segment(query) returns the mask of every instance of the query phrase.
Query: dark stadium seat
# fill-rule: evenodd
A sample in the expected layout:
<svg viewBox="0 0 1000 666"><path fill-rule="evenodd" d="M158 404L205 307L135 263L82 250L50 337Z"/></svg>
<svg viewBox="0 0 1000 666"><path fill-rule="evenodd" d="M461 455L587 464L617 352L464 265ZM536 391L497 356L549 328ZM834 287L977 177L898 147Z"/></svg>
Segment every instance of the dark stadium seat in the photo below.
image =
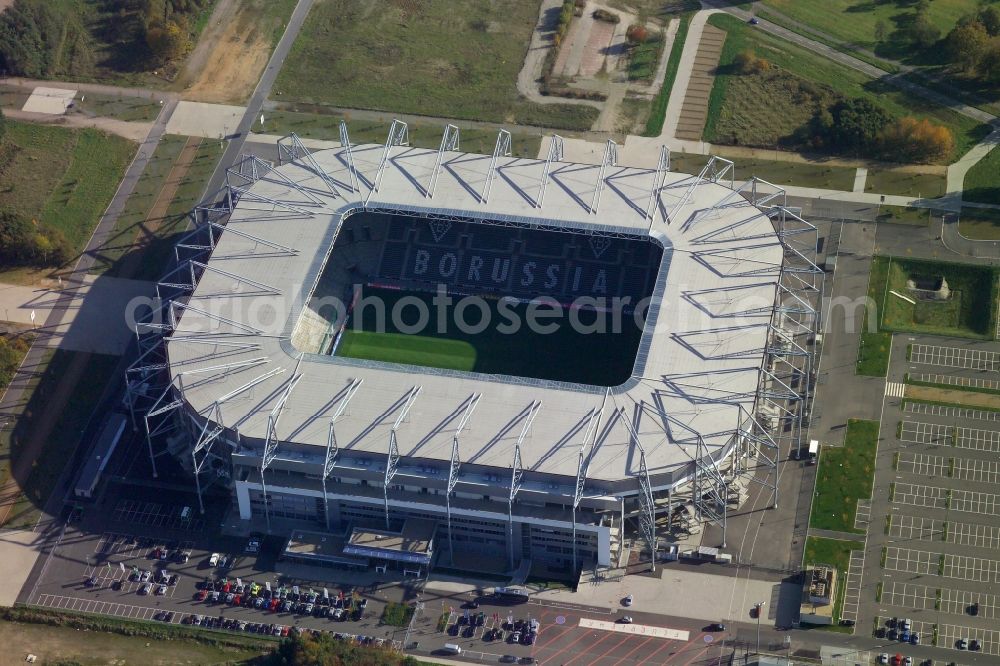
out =
<svg viewBox="0 0 1000 666"><path fill-rule="evenodd" d="M379 276L384 278L393 279L402 279L408 248L406 244L394 242L386 242L384 248L379 268Z"/></svg>

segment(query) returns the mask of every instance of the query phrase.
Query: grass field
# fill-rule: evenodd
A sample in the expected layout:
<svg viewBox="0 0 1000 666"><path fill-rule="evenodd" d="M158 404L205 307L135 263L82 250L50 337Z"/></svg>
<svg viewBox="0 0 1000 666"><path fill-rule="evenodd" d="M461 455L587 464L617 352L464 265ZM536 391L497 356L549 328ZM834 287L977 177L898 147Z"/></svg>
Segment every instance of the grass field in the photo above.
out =
<svg viewBox="0 0 1000 666"><path fill-rule="evenodd" d="M2 526L12 528L33 527L44 504L48 499L67 462L72 458L95 407L119 360L114 356L57 350L46 352L42 367L34 369L36 376L29 384L27 403L16 417L14 428L0 430L0 456L4 462L0 470L0 477L8 479L10 460L18 460L31 437L43 428L50 428L50 433L45 443L44 454L35 461L28 478L22 482L22 494ZM54 423L43 422L51 416L46 408L74 360L84 364L80 378Z"/></svg>
<svg viewBox="0 0 1000 666"><path fill-rule="evenodd" d="M499 4L488 0L360 3L343 0L315 4L279 75L272 94L282 99L336 106L503 123L513 123L574 130L588 130L598 116L598 109L582 105L537 105L520 98L515 82L538 17L539 2L531 0L513 0Z"/></svg>
<svg viewBox="0 0 1000 666"><path fill-rule="evenodd" d="M81 96L79 93L74 101L74 107L87 115L109 117L125 121L140 122L151 122L155 120L161 110L161 106L158 101L135 97L123 97L93 93L87 93Z"/></svg>
<svg viewBox="0 0 1000 666"><path fill-rule="evenodd" d="M940 223L941 214L928 208L881 205L876 219L880 223L899 224L926 227L933 223Z"/></svg>
<svg viewBox="0 0 1000 666"><path fill-rule="evenodd" d="M756 176L776 185L792 185L849 191L853 188L856 169L847 167L832 166L816 163L803 163L775 160L732 157L736 181L741 182ZM683 173L698 174L708 161L708 156L675 152L671 156L671 170ZM721 156L725 156L725 148L712 152Z"/></svg>
<svg viewBox="0 0 1000 666"><path fill-rule="evenodd" d="M114 194L136 146L133 142L92 129L79 130L8 121L8 131L0 149L0 206L11 206L23 214L60 230L75 248L82 250ZM30 282L40 277L37 271L20 269L0 272L0 281Z"/></svg>
<svg viewBox="0 0 1000 666"><path fill-rule="evenodd" d="M993 148L984 158L972 166L966 174L963 186L963 199L970 202L996 204L1000 204L1000 150Z"/></svg>
<svg viewBox="0 0 1000 666"><path fill-rule="evenodd" d="M814 564L826 564L836 567L838 571L837 591L835 596L833 618L835 625L821 628L839 631L850 631L850 627L839 627L838 625L843 604L846 587L846 575L849 567L851 551L861 549L865 546L861 541L839 540L815 537L808 537L805 548L803 565Z"/></svg>
<svg viewBox="0 0 1000 666"><path fill-rule="evenodd" d="M875 457L878 438L879 422L851 419L848 423L844 443L842 447L822 446L809 526L813 528L846 532L865 533L854 528L857 500L870 498L875 465Z"/></svg>
<svg viewBox="0 0 1000 666"><path fill-rule="evenodd" d="M993 340L997 303L997 270L988 267L888 257L875 257L873 265L869 294L875 301L880 316L879 329L885 331L915 332ZM943 301L918 299L915 305L889 293L895 291L906 296L912 296L907 287L907 280L931 281L941 277L946 278L951 292L950 299Z"/></svg>
<svg viewBox="0 0 1000 666"><path fill-rule="evenodd" d="M1000 240L1000 211L989 209L983 209L968 207L963 207L960 214L959 231L965 237L976 240Z"/></svg>
<svg viewBox="0 0 1000 666"><path fill-rule="evenodd" d="M713 143L735 143L773 148L777 144L795 145L794 134L812 114L815 106L843 97L865 97L875 101L896 117L910 116L925 118L949 128L954 135L956 147L947 162L951 162L989 133L989 127L960 115L951 110L908 94L783 40L753 28L728 15L716 14L708 19L709 23L727 31L727 36L720 59L720 73L716 78L709 102L709 110L704 139ZM749 49L775 66L768 72L750 75L737 75L731 66L736 54ZM798 102L789 105L790 97Z"/></svg>
<svg viewBox="0 0 1000 666"><path fill-rule="evenodd" d="M489 319L492 323L481 332L464 332L455 324L457 305L449 307L446 330L438 331L436 326L425 327L421 334L403 333L387 315L384 331L375 332L379 327L376 309L369 307L351 313L336 356L491 374L500 374L615 387L631 375L641 332L630 317L623 318L624 325L621 333L577 333L568 326L565 318L554 320L561 324L555 332L546 334L530 330L527 325L521 326L513 333L503 333L500 327L511 319L496 301L486 301L490 304ZM416 298L423 302L431 314L429 322L437 322L436 309L429 294L382 289L365 288L364 296L383 300L385 313L390 313L403 298ZM470 330L482 321L479 308L469 307L462 315ZM415 308L401 309L404 329L416 324ZM527 305L515 304L508 310L522 322L526 322ZM584 312L580 317L582 324L593 323L595 315Z"/></svg>
<svg viewBox="0 0 1000 666"><path fill-rule="evenodd" d="M913 11L911 2L858 2L854 0L763 0L763 5L772 7L792 19L846 43L875 51L877 55L894 58L902 55L892 48L893 39L880 42L876 39L876 26L881 21L887 28L889 35L900 20ZM927 18L945 34L966 14L975 12L982 3L977 0L937 0L928 4Z"/></svg>
<svg viewBox="0 0 1000 666"><path fill-rule="evenodd" d="M352 120L348 116L276 110L266 113L264 131L273 134L284 134L295 132L299 137L330 140L339 140L339 122L343 119L347 121L349 134L352 143L373 143L384 144L391 122L391 116L387 116L384 122ZM454 124L460 129L460 147L463 151L484 154L492 154L496 142L498 126L496 130L468 126L457 120ZM440 123L427 122L423 123L408 123L410 146L434 149L439 148L444 126ZM511 151L514 156L521 157L537 158L542 138L541 133L521 132L511 131Z"/></svg>
<svg viewBox="0 0 1000 666"><path fill-rule="evenodd" d="M875 168L869 169L864 191L882 194L908 196L923 198L937 198L947 193L946 173L914 173L892 169Z"/></svg>
<svg viewBox="0 0 1000 666"><path fill-rule="evenodd" d="M170 198L165 216L150 218L155 204L165 204L159 199L170 195L163 190L170 172L189 137L173 135L164 135L134 189L116 223L114 233L102 248L92 271L118 277L133 277L141 279L153 279L159 277L178 234L186 227L185 214L200 200L201 193L221 155L218 142L204 141L199 144L193 161ZM123 261L124 256L136 252L142 253L140 257Z"/></svg>

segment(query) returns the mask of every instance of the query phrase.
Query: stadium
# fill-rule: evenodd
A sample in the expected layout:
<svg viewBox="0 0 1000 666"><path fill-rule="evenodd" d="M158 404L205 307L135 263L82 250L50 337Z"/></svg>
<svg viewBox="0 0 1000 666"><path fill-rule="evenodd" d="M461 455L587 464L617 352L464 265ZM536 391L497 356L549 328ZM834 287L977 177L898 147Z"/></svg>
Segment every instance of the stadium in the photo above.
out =
<svg viewBox="0 0 1000 666"><path fill-rule="evenodd" d="M501 129L492 156L460 152L458 128L447 126L438 151L409 147L406 123L394 121L384 145L352 145L343 124L339 146L309 151L294 134L279 141L277 165L249 155L230 168L221 202L194 211L195 229L177 245L175 268L158 285L159 306L137 330L141 356L127 371L128 401L154 461L167 454L186 465L200 496L210 484L226 488L241 522L291 536L287 553L333 566L398 568L418 576L435 566L576 579L583 570L657 561L666 545L685 538L700 545L725 546L726 514L755 494L776 507L778 462L798 442L809 407L822 272L814 263L817 230L786 206L783 190L755 178L737 187L731 162L713 157L698 176L671 172L667 148L649 156L649 167L621 167L616 143L608 140L601 165L566 163L560 136L550 137L545 161L511 157L510 135Z"/></svg>

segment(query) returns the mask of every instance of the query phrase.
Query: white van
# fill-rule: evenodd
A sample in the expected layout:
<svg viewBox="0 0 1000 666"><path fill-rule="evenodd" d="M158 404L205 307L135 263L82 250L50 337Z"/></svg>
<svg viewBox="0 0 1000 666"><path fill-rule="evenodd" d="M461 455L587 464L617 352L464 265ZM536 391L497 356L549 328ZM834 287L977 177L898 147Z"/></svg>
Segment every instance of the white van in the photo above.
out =
<svg viewBox="0 0 1000 666"><path fill-rule="evenodd" d="M462 649L459 645L453 644L445 644L442 649L444 653L452 655L459 655L462 653Z"/></svg>

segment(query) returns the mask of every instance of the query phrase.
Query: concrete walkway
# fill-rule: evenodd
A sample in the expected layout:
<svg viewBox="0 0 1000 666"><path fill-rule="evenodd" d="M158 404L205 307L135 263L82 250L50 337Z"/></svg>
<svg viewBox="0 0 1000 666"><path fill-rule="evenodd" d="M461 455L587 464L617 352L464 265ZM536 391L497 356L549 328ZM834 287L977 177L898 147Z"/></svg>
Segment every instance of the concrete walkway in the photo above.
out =
<svg viewBox="0 0 1000 666"><path fill-rule="evenodd" d="M858 167L856 173L853 188L853 192L864 192L868 173L868 169L863 167Z"/></svg>
<svg viewBox="0 0 1000 666"><path fill-rule="evenodd" d="M715 81L715 75L727 33L711 25L706 25L703 29L696 53L695 60L692 64L689 82L685 92L680 116L677 122L676 139L700 140L705 128L708 112L709 101Z"/></svg>

